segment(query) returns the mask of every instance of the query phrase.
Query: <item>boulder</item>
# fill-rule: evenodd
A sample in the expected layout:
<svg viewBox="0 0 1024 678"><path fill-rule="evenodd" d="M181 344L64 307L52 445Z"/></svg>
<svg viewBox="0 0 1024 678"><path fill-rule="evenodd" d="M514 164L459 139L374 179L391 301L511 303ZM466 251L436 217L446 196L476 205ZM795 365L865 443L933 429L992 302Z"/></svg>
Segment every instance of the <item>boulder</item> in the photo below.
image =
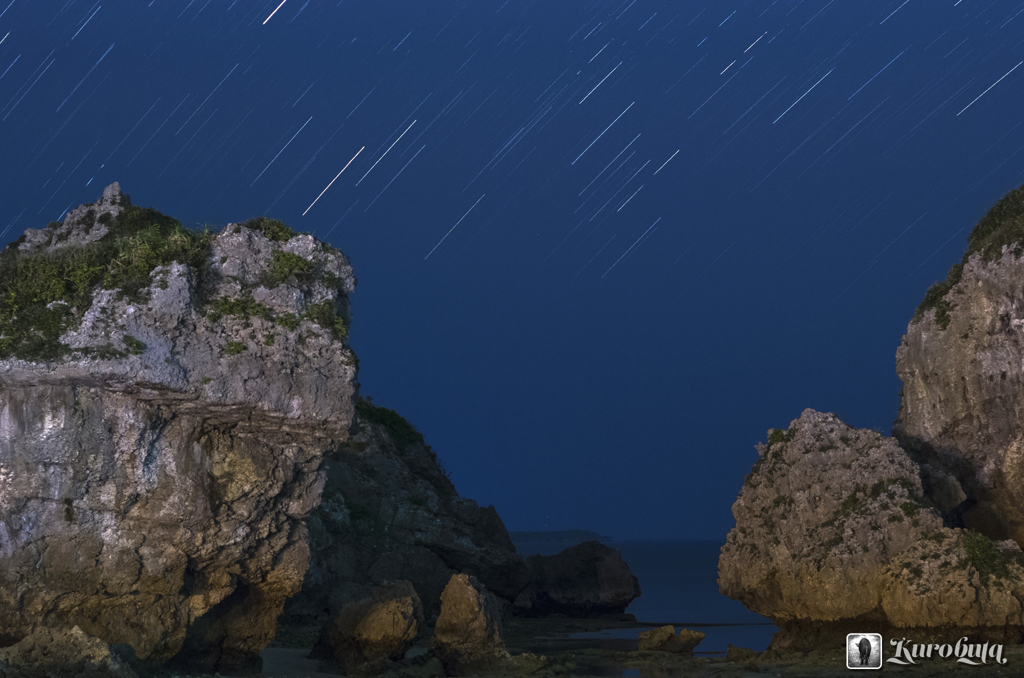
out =
<svg viewBox="0 0 1024 678"><path fill-rule="evenodd" d="M639 651L662 651L676 653L692 653L694 649L705 637L704 633L683 628L676 634L675 629L671 624L639 633L638 646Z"/></svg>
<svg viewBox="0 0 1024 678"><path fill-rule="evenodd" d="M510 663L510 658L502 639L502 629L499 609L493 597L476 578L465 574L455 574L451 579L441 595L441 607L431 644L431 653L441 661L448 675L469 675L474 672L487 670Z"/></svg>
<svg viewBox="0 0 1024 678"><path fill-rule="evenodd" d="M77 626L66 629L54 629L41 626L14 645L0 650L0 676L9 676L13 678L61 678L65 676L75 676L81 678L137 678L137 674L130 665L130 661L114 652L101 640L85 633Z"/></svg>
<svg viewBox="0 0 1024 678"><path fill-rule="evenodd" d="M527 570L495 509L460 497L421 434L396 412L359 397L350 439L331 453L325 465L326 477L322 501L306 521L310 533L311 565L302 589L286 606L283 621L290 624L316 625L334 618L344 605L369 595L373 587L390 580L408 580L420 595L427 619L436 618L440 608L440 596L453 574L463 572L473 575L508 606L526 584Z"/></svg>
<svg viewBox="0 0 1024 678"><path fill-rule="evenodd" d="M996 543L974 531L945 527L939 511L925 498L918 466L895 440L870 430L850 428L833 414L806 409L786 430L769 430L767 444L757 445L760 456L732 508L737 525L729 534L719 560L719 590L772 620L785 632L772 645L808 641L831 621L836 632L845 624L873 624L872 628L953 628L984 632L1023 626L1024 556L1012 542Z"/></svg>
<svg viewBox="0 0 1024 678"><path fill-rule="evenodd" d="M18 642L40 624L83 631L111 645L126 644L147 664L174 663L223 670L256 669L285 601L300 589L309 561L305 519L320 501L325 453L347 439L353 411L355 360L346 342L349 294L355 287L350 266L338 250L266 218L230 225L218 232L193 233L155 210L133 207L114 184L101 197L106 233L50 230L65 245L44 257L42 240L30 233L0 254L0 279L11 291L0 300L0 625L6 642ZM254 291L289 288L292 305L270 308L253 300ZM63 224L82 224L79 207Z"/></svg>
<svg viewBox="0 0 1024 678"><path fill-rule="evenodd" d="M751 649L727 643L726 661L744 664L749 664L757 661L759 657L759 653Z"/></svg>
<svg viewBox="0 0 1024 678"><path fill-rule="evenodd" d="M538 616L561 614L577 617L594 617L610 614L622 614L632 601L641 595L639 583L622 558L620 552L597 541L587 541L550 556L534 555L526 559L530 574L530 583L515 600L514 611L519 616Z"/></svg>
<svg viewBox="0 0 1024 678"><path fill-rule="evenodd" d="M960 263L953 266L945 280L931 287L910 323L896 353L896 371L902 382L901 405L892 433L923 465L927 490L934 494L950 525L975 529L998 541L1012 539L1024 546L1024 369L1024 247L1018 238L1024 218L1024 185L1001 199L978 223L968 238L969 246Z"/></svg>
<svg viewBox="0 0 1024 678"><path fill-rule="evenodd" d="M333 622L329 638L336 659L350 672L355 671L360 665L380 659L396 660L402 658L412 645L423 626L424 620L420 599L409 582L401 581L377 587L371 596L345 606Z"/></svg>

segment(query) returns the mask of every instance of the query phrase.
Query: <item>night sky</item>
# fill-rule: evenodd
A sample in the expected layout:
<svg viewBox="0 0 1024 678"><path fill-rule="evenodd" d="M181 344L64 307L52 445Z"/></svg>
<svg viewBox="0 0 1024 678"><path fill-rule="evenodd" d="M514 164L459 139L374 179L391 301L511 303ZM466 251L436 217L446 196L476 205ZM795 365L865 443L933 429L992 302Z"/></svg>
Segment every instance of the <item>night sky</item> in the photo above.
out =
<svg viewBox="0 0 1024 678"><path fill-rule="evenodd" d="M807 407L834 412L849 424L889 432L899 404L894 352L924 291L961 258L971 227L998 198L1024 181L1024 4L1019 0L768 0L753 2L625 0L0 0L0 241L48 224L118 180L135 204L154 207L193 228L267 215L330 242L348 255L360 282L354 295L351 343L361 359L361 392L401 413L422 431L463 495L496 507L510 530L587 528L622 539L722 539L733 524L730 509L769 427L784 428Z"/></svg>

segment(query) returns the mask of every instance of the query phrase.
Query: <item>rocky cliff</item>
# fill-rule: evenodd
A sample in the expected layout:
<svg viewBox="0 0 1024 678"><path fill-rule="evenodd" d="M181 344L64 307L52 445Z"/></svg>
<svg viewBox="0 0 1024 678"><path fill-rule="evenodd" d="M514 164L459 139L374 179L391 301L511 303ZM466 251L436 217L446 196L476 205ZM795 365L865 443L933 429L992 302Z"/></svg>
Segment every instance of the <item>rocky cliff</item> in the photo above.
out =
<svg viewBox="0 0 1024 678"><path fill-rule="evenodd" d="M12 645L39 627L78 628L111 644L127 644L146 663L176 660L223 669L256 668L285 601L300 589L309 562L305 519L320 500L324 454L346 440L353 413L355 358L346 343L349 295L355 282L347 259L334 248L267 218L228 225L219 232L193 232L154 210L135 207L114 183L97 203L72 210L62 222L28 231L0 253L0 645Z"/></svg>
<svg viewBox="0 0 1024 678"><path fill-rule="evenodd" d="M837 417L807 410L785 430L771 430L732 510L737 520L719 559L719 589L779 623L784 632L772 645L799 644L814 636L825 622L926 629L946 628L947 635L970 631L1013 643L1024 638L1024 459L1024 185L1001 199L972 230L963 260L952 267L946 280L933 285L910 322L896 356L896 370L903 383L901 407L891 438L845 426Z"/></svg>
<svg viewBox="0 0 1024 678"><path fill-rule="evenodd" d="M951 524L968 526L997 539L1011 538L1024 545L1024 243L1024 185L1003 197L973 229L963 261L953 266L946 280L932 286L909 325L896 355L896 370L903 384L901 406L892 434L924 465L926 484L950 487L956 500L946 500L942 506Z"/></svg>
<svg viewBox="0 0 1024 678"><path fill-rule="evenodd" d="M410 582L419 596L428 619L438 615L442 593L453 574L468 573L478 578L489 590L510 603L526 584L527 571L494 507L481 507L473 500L461 498L420 433L395 411L373 404L371 399L358 398L351 438L331 453L325 465L326 477L322 502L307 519L312 555L310 569L300 593L287 604L284 621L291 624L321 623L335 616L345 604L369 596L376 585L400 579Z"/></svg>

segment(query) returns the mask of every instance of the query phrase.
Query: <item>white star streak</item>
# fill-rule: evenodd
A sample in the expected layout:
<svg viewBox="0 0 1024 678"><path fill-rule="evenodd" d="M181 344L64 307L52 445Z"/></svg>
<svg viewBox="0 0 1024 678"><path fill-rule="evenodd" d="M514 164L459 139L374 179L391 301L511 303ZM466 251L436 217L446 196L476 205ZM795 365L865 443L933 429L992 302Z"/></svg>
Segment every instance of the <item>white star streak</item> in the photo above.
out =
<svg viewBox="0 0 1024 678"><path fill-rule="evenodd" d="M905 0L900 6L884 19L881 21L879 25L883 24L886 21L893 15L909 2L909 0Z"/></svg>
<svg viewBox="0 0 1024 678"><path fill-rule="evenodd" d="M385 152L361 178L356 184L358 186L361 182L376 166L398 142L408 131L417 121L415 119L410 125L392 144Z"/></svg>
<svg viewBox="0 0 1024 678"><path fill-rule="evenodd" d="M437 248L443 241L468 215L476 206L482 199L487 194L483 194L465 214L456 223L449 231L426 256L424 259L427 259Z"/></svg>
<svg viewBox="0 0 1024 678"><path fill-rule="evenodd" d="M282 1L268 17L264 20L263 25L265 25L272 17L283 5L288 0L282 0Z"/></svg>
<svg viewBox="0 0 1024 678"><path fill-rule="evenodd" d="M293 136L270 162L258 176L254 180L250 186L254 185L262 175L273 163L288 146L294 139L304 128L312 118L312 115L303 125Z"/></svg>
<svg viewBox="0 0 1024 678"><path fill-rule="evenodd" d="M848 98L848 102L851 99L872 81L880 74L890 65L904 53L907 52L905 48L900 54L895 57L863 85L855 92Z"/></svg>
<svg viewBox="0 0 1024 678"><path fill-rule="evenodd" d="M670 161L679 153L681 149L679 149L661 166L653 173L655 175Z"/></svg>
<svg viewBox="0 0 1024 678"><path fill-rule="evenodd" d="M1024 60L1015 66L1011 69L977 97L956 115L958 116L964 112L968 108L990 90L1003 79L1006 77L1022 64L1024 64Z"/></svg>
<svg viewBox="0 0 1024 678"><path fill-rule="evenodd" d="M777 118L773 122L774 125L782 117L794 106L812 90L834 70L833 68L814 84Z"/></svg>
<svg viewBox="0 0 1024 678"><path fill-rule="evenodd" d="M333 184L354 160L365 148L365 145L352 158L326 187L303 213L303 217Z"/></svg>
<svg viewBox="0 0 1024 678"><path fill-rule="evenodd" d="M95 15L99 10L102 7L100 6L96 8L96 9L82 25L71 38L73 40L89 22Z"/></svg>
<svg viewBox="0 0 1024 678"><path fill-rule="evenodd" d="M607 132L610 127L614 125L622 116L626 112L636 103L632 102L618 117L595 138L591 143L571 164L573 165L590 149L596 141L600 139L603 134Z"/></svg>
<svg viewBox="0 0 1024 678"><path fill-rule="evenodd" d="M175 136L189 123L194 116L206 103L233 72L241 64L237 63L225 77L211 92L207 97L179 129L175 134Z"/></svg>
<svg viewBox="0 0 1024 678"><path fill-rule="evenodd" d="M745 53L755 45L756 45L758 41L764 37L767 33L766 31L765 33L752 43L743 53Z"/></svg>
<svg viewBox="0 0 1024 678"><path fill-rule="evenodd" d="M694 111L687 119L691 119L700 110L723 88L738 74L735 73L724 83L696 109Z"/></svg>
<svg viewBox="0 0 1024 678"><path fill-rule="evenodd" d="M388 183L364 211L365 213L398 177L404 170L419 154L426 146L425 143L396 174Z"/></svg>
<svg viewBox="0 0 1024 678"><path fill-rule="evenodd" d="M112 49L115 43L112 43L108 49L99 59L80 81L72 91L58 107L55 112L59 112L59 111L70 97L74 94L84 81L107 55Z"/></svg>
<svg viewBox="0 0 1024 678"><path fill-rule="evenodd" d="M619 66L621 66L622 61L618 63L612 70L579 102L581 104L606 80Z"/></svg>
<svg viewBox="0 0 1024 678"><path fill-rule="evenodd" d="M660 216L627 250L620 257L601 277L602 279L634 248L661 219Z"/></svg>

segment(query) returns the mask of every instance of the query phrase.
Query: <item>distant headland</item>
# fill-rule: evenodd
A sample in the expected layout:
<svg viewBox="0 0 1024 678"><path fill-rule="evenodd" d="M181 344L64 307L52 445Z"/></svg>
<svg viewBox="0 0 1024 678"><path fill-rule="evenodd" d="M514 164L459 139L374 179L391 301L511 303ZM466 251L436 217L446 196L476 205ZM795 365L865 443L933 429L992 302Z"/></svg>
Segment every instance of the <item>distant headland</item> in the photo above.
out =
<svg viewBox="0 0 1024 678"><path fill-rule="evenodd" d="M554 531L509 532L509 535L513 542L558 542L575 541L580 542L593 540L600 541L612 540L611 536L602 535L593 531L585 530L559 530Z"/></svg>

